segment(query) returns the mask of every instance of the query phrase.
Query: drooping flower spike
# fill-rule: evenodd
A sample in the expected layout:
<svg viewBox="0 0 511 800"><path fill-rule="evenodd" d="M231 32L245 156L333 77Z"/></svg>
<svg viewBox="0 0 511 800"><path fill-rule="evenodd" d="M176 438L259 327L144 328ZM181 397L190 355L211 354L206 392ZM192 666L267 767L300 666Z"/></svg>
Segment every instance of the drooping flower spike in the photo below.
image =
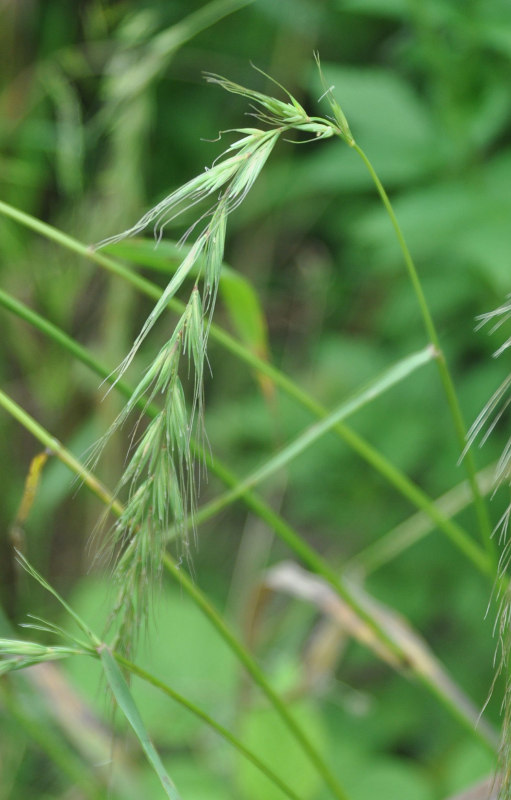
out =
<svg viewBox="0 0 511 800"><path fill-rule="evenodd" d="M190 444L192 437L203 439L203 376L210 319L213 311L223 260L228 217L245 199L282 134L292 130L310 133L315 140L339 135L349 142L349 129L329 89L326 94L334 115L333 120L310 116L293 96L280 86L289 100L283 101L242 86L217 75L207 74L206 79L228 91L245 97L252 103L253 115L267 128L245 127L228 131L240 135L208 168L168 195L127 230L102 241L99 247L136 235L152 225L157 243L168 224L197 206L206 206L184 233L181 241L194 236L193 243L143 325L128 354L115 372L118 381L132 363L142 344L174 295L179 291L192 271L199 274L184 311L170 337L147 369L126 405L99 443L94 456L96 460L109 439L123 424L140 403L150 404L158 398L162 399L161 409L132 447L129 461L115 493L128 492L124 512L113 527L108 546L116 556L115 574L120 587L114 613L118 626L119 647L128 651L147 612L147 594L159 573L169 527L176 531L185 556L189 549L188 530L192 528L196 496L195 474ZM193 369L195 392L189 409L179 373L183 357ZM138 424L132 442L138 436Z"/></svg>

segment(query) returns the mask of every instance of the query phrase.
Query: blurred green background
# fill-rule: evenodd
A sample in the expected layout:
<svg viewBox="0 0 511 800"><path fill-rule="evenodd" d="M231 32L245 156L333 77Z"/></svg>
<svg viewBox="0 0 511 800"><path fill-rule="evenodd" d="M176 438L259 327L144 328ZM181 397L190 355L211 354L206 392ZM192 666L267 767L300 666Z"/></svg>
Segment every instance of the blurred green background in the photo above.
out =
<svg viewBox="0 0 511 800"><path fill-rule="evenodd" d="M508 293L511 219L511 7L505 0L257 0L247 3L20 0L1 4L0 172L3 200L89 244L121 231L174 188L211 164L232 139L216 142L219 131L248 125L246 102L204 82L203 71L218 73L266 93L279 92L250 62L284 84L312 114L328 114L312 53L318 49L326 78L389 193L418 267L469 425L507 373L506 357L491 358L506 333L474 332L475 317L499 305ZM389 364L426 343L425 332L391 227L361 160L340 140L305 144L280 143L247 200L230 221L226 261L251 282L264 312L270 358L323 404L331 408ZM315 608L278 596L266 614L256 652L278 688L289 693L354 800L405 798L439 800L493 769L486 749L425 693L345 636L340 642L330 630L329 654L322 680L307 681L307 665L321 621ZM485 701L493 678L493 607L485 619L491 588L436 530L367 577L366 590L405 616L425 638L478 709ZM123 359L151 304L117 278L2 216L0 220L1 287L84 343L112 368ZM338 569L416 510L333 435L325 437L262 490L265 497ZM327 798L259 699L248 691L237 667L200 616L176 589L165 587L148 639L147 663L252 743L260 739L300 779L304 799ZM1 308L1 386L79 457L111 423L122 402L99 387L99 379L28 325ZM437 373L430 365L355 417L352 426L434 498L465 479ZM56 461L49 460L26 527L24 548L35 565L92 621L104 618L105 570L89 545L101 508ZM310 416L287 397L263 391L249 369L210 342L205 421L212 451L242 477L310 422ZM251 593L266 568L290 555L240 503L200 529L193 555L193 578L246 635ZM82 797L71 776L29 727L50 728L59 746L86 761L75 737L34 701L34 688L21 677L0 693L0 799ZM201 726L142 688L138 696L149 727L184 798L281 798ZM10 535L28 469L40 446L2 411L0 415L0 531L1 595L4 619L17 624L30 612L54 615L56 610L14 566ZM106 726L110 713L88 664L76 663L67 672ZM135 797L161 796L134 747L125 747ZM480 469L498 459L505 441L506 416L477 458ZM101 462L100 475L113 488L123 468L123 442ZM227 301L220 298L214 320L237 334ZM144 348L149 359L170 328L162 321ZM212 474L200 489L203 503L222 488ZM498 494L489 507L495 525L508 499ZM499 686L486 714L498 726ZM475 535L474 511L468 508L458 518ZM165 275L149 269L143 273L164 287ZM178 240L184 228L169 226L167 238Z"/></svg>

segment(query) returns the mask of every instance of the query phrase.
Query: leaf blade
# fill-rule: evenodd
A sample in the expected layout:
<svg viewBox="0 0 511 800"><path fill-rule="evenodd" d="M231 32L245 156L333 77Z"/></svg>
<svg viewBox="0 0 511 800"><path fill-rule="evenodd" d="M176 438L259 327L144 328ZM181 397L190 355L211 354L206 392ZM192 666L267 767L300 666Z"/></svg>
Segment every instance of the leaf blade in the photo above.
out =
<svg viewBox="0 0 511 800"><path fill-rule="evenodd" d="M181 800L178 791L165 769L159 755L151 741L140 714L121 671L108 647L104 644L97 649L106 679L118 705L132 728L151 765L155 771L169 800Z"/></svg>

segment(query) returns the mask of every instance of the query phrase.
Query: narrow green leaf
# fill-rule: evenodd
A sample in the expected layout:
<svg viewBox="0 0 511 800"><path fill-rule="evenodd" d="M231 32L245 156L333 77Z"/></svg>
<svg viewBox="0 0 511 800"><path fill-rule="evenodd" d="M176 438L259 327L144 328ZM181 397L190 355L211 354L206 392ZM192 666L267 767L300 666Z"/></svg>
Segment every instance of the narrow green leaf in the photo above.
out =
<svg viewBox="0 0 511 800"><path fill-rule="evenodd" d="M214 515L253 487L261 482L289 463L322 436L340 422L366 405L387 390L436 357L436 352L433 347L428 346L422 350L404 358L387 370L350 399L344 402L336 409L323 419L313 424L262 466L230 490L200 509L194 519L197 524Z"/></svg>
<svg viewBox="0 0 511 800"><path fill-rule="evenodd" d="M262 358L266 358L268 350L267 343L267 329L265 317L256 292L248 280L235 271L228 269L223 272L220 282L219 290L232 324L241 341L253 352Z"/></svg>
<svg viewBox="0 0 511 800"><path fill-rule="evenodd" d="M154 747L126 682L119 667L107 646L102 644L98 651L105 675L116 701L131 726L143 749L148 759L158 776L167 796L171 800L182 800L174 784L168 775L157 752Z"/></svg>

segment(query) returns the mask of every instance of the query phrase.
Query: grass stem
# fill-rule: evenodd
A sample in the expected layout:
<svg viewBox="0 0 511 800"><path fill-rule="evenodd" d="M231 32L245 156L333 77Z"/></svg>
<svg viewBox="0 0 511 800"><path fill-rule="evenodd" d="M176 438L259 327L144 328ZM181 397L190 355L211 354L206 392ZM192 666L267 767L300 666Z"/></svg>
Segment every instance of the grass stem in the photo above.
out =
<svg viewBox="0 0 511 800"><path fill-rule="evenodd" d="M437 364L441 380L450 410L461 452L465 451L467 436L466 428L454 385L439 339L417 271L409 249L389 198L371 162L361 147L353 142L352 146L364 163L371 176L394 229L419 306L429 340L438 353ZM493 574L497 574L497 557L495 544L492 538L492 528L487 509L477 481L475 462L472 454L469 450L463 459L471 488L482 541L492 565Z"/></svg>

